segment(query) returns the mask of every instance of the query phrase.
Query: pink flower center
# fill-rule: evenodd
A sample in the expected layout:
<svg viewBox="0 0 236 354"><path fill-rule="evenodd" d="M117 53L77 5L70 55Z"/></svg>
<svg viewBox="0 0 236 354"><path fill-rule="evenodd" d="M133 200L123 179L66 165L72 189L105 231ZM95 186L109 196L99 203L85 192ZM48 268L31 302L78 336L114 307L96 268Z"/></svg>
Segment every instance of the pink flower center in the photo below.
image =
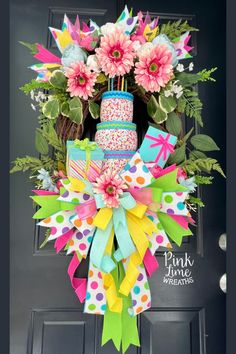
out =
<svg viewBox="0 0 236 354"><path fill-rule="evenodd" d="M158 63L156 61L152 61L149 66L148 70L150 74L154 75L158 73L159 67Z"/></svg>
<svg viewBox="0 0 236 354"><path fill-rule="evenodd" d="M109 55L112 60L117 62L121 60L123 56L124 53L121 47L119 46L120 45L116 46L112 48L111 49L109 53Z"/></svg>
<svg viewBox="0 0 236 354"><path fill-rule="evenodd" d="M84 86L86 83L86 78L83 76L80 75L75 78L75 79L79 86Z"/></svg>

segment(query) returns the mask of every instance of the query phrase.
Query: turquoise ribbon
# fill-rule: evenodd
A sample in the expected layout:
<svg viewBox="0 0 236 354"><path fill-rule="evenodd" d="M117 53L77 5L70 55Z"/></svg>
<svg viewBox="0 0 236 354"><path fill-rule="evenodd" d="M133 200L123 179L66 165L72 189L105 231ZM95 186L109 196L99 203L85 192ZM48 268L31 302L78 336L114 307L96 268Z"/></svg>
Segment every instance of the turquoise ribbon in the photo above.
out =
<svg viewBox="0 0 236 354"><path fill-rule="evenodd" d="M136 202L129 192L125 192L119 199L121 205L117 208L113 208L113 215L112 219L105 230L101 230L97 228L96 232L94 236L93 242L90 255L91 261L99 268L104 272L108 273L115 268L115 264L110 256L104 254L111 232L113 225L119 248L114 252L114 258L118 261L129 256L134 253L136 249L134 244L128 231L128 227L126 219L126 213L125 209L129 210L136 206ZM98 209L106 207L101 195L99 194L94 196L96 203Z"/></svg>
<svg viewBox="0 0 236 354"><path fill-rule="evenodd" d="M95 233L94 236L90 254L90 258L92 263L104 272L106 273L110 273L116 266L110 256L106 255L104 257L105 250L110 237L113 225L112 226L112 221L110 221L106 229L104 230L97 228Z"/></svg>

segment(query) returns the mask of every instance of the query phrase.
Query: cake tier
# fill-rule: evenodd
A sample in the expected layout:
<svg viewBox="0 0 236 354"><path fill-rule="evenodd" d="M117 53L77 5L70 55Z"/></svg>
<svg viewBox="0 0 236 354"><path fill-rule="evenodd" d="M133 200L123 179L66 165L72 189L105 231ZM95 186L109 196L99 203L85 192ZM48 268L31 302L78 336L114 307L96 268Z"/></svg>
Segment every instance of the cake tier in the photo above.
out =
<svg viewBox="0 0 236 354"><path fill-rule="evenodd" d="M123 121L132 122L133 118L133 95L130 93L122 91L108 91L104 93L103 93L102 97L100 114L100 118L102 122L107 121Z"/></svg>
<svg viewBox="0 0 236 354"><path fill-rule="evenodd" d="M122 171L125 166L129 161L131 159L105 159L104 163L103 164L102 170L105 171L107 169L116 170L118 173Z"/></svg>
<svg viewBox="0 0 236 354"><path fill-rule="evenodd" d="M137 148L137 141L136 124L130 122L114 121L112 122L104 122L97 124L97 131L95 136L95 140L98 145L103 149L108 150L131 150L135 151Z"/></svg>

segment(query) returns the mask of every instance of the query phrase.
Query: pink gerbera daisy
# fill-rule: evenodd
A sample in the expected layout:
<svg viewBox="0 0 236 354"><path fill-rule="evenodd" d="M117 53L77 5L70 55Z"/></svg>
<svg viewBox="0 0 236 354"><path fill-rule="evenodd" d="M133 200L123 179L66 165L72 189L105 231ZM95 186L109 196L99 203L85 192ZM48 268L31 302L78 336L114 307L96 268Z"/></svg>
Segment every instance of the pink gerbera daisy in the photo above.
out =
<svg viewBox="0 0 236 354"><path fill-rule="evenodd" d="M95 50L98 61L102 69L108 77L122 76L130 71L134 64L134 59L136 55L134 50L133 43L130 39L130 35L125 35L121 29L117 28L109 34L102 37L101 40L100 47Z"/></svg>
<svg viewBox="0 0 236 354"><path fill-rule="evenodd" d="M77 96L86 100L93 95L95 82L96 82L97 73L90 70L82 61L79 61L74 63L69 67L67 68L65 74L68 79L67 86L68 86L67 91L70 92L70 96Z"/></svg>
<svg viewBox="0 0 236 354"><path fill-rule="evenodd" d="M165 86L171 79L173 74L172 57L172 53L165 44L154 46L151 50L146 51L139 56L139 61L135 65L135 79L137 84L142 86L146 91L155 92L159 92L161 88Z"/></svg>
<svg viewBox="0 0 236 354"><path fill-rule="evenodd" d="M94 193L101 194L103 199L106 206L112 208L116 208L120 205L119 198L123 193L124 190L127 189L127 186L117 173L117 171L113 171L109 169L105 171L103 175L102 175L96 179L96 183L93 183L94 187Z"/></svg>

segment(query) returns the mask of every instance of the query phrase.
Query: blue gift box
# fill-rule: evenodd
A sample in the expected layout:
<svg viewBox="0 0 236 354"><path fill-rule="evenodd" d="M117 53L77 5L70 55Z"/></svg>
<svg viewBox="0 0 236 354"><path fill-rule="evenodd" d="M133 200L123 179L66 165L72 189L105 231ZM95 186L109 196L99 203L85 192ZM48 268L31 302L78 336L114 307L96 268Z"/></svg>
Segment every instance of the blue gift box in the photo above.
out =
<svg viewBox="0 0 236 354"><path fill-rule="evenodd" d="M155 162L158 166L163 167L168 159L169 155L174 152L174 147L177 141L177 137L170 134L162 131L150 125L146 133L143 141L139 150L141 157L144 162Z"/></svg>
<svg viewBox="0 0 236 354"><path fill-rule="evenodd" d="M77 140L73 141L67 141L67 175L70 177L81 179L86 179L90 181L90 182L94 182L101 172L104 158L104 153L102 149L95 144L97 143L91 142L87 139L81 141Z"/></svg>
<svg viewBox="0 0 236 354"><path fill-rule="evenodd" d="M67 143L67 154L69 159L71 160L78 161L82 161L86 160L86 150L84 150L80 149L80 147L76 145L74 141L70 140L68 140ZM104 154L103 150L99 147L98 146L95 150L91 150L90 152L91 156L91 160L104 160Z"/></svg>

